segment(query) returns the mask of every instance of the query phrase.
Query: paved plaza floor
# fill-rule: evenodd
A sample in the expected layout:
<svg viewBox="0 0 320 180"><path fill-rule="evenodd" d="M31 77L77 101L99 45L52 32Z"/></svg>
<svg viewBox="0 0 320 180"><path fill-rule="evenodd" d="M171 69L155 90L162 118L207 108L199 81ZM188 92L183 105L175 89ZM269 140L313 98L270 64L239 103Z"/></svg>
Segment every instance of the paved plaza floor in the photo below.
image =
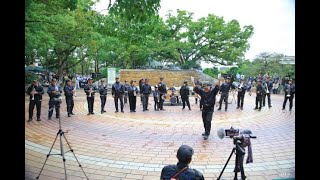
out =
<svg viewBox="0 0 320 180"><path fill-rule="evenodd" d="M253 109L255 105L255 95L250 96L246 94L244 102L244 110L236 109L235 100L230 104L227 113L222 105L222 112L215 109L212 124L211 134L208 140L203 140L201 135L204 131L200 109L192 96L190 100L192 110L181 110L182 106L165 106L166 111L153 111L153 97L149 99L149 111L143 112L139 96L137 100L137 112L129 112L129 105L125 105L124 112L115 113L115 107L111 95L107 96L106 113L100 114L100 101L99 94L96 94L94 106L94 115L87 115L88 111L85 94L81 88L75 97L74 116L67 117L65 100L63 96L61 111L61 123L65 136L89 179L94 180L155 180L160 179L161 170L165 165L177 163L176 153L181 144L185 144L193 147L195 152L190 167L201 171L206 179L217 179L234 145L232 139L228 138L221 139L216 135L219 128L229 128L250 129L258 139L251 139L253 155L253 163L243 165L247 180L255 180L264 179L268 180L295 177L295 105L290 113L287 102L287 110L282 110L284 95L271 95L272 105L270 109L266 106L260 112ZM25 179L36 179L59 130L59 122L54 113L52 120L48 120L48 94L43 95L41 122L34 120L30 122L25 122ZM62 156L56 155L49 157L40 176L39 180L51 180L64 179L64 172ZM85 180L85 176L71 152L65 154L68 180ZM233 171L235 155L233 155L221 179L233 179L234 175ZM60 142L58 137L51 153L60 153ZM25 96L25 118L28 119L29 96ZM63 138L63 145L64 151L69 151L69 146Z"/></svg>

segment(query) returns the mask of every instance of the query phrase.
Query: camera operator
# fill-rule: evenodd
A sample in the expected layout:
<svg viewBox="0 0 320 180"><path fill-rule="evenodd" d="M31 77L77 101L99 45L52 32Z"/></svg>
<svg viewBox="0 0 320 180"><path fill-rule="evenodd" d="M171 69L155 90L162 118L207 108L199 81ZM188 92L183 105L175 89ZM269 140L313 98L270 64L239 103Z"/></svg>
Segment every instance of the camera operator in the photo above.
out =
<svg viewBox="0 0 320 180"><path fill-rule="evenodd" d="M173 178L179 179L184 180L182 179L195 180L204 180L202 173L195 169L192 169L188 167L188 166L192 160L192 156L194 153L194 149L189 146L185 145L181 145L177 152L176 156L179 162L175 165L168 165L164 167L163 168L161 172L160 180L169 180Z"/></svg>
<svg viewBox="0 0 320 180"><path fill-rule="evenodd" d="M193 91L198 94L199 94L202 100L203 100L203 104L202 117L205 131L202 135L204 138L206 140L210 134L211 128L211 123L213 115L215 102L216 102L216 94L218 93L220 84L220 80L219 80L217 85L213 88L211 88L206 84L204 82L203 87L202 89L201 86L195 86L194 81L193 84Z"/></svg>
<svg viewBox="0 0 320 180"><path fill-rule="evenodd" d="M51 120L53 114L53 110L55 107L56 114L56 118L59 118L60 116L60 109L61 101L60 97L61 97L62 90L61 86L57 84L57 79L53 78L51 82L51 85L48 87L47 92L50 98L49 101L49 110L48 119Z"/></svg>
<svg viewBox="0 0 320 180"><path fill-rule="evenodd" d="M107 111L104 110L104 108L106 103L107 95L107 87L104 82L104 80L101 80L101 86L100 84L99 89L101 104L101 114L102 114Z"/></svg>

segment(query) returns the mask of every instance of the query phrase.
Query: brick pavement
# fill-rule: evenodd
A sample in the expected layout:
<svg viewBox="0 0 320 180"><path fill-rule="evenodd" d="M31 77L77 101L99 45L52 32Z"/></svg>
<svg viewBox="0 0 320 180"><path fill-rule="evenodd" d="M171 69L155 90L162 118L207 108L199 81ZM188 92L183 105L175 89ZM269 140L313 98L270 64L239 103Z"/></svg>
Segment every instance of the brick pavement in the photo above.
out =
<svg viewBox="0 0 320 180"><path fill-rule="evenodd" d="M218 128L228 128L233 127L243 129L250 129L259 138L251 140L253 151L253 163L243 165L248 180L253 179L270 179L295 177L295 105L292 112L282 110L283 95L272 95L272 108L263 107L261 112L253 110L255 96L245 95L244 110L238 110L234 101L230 104L227 112L215 110L212 125L212 131L208 140L203 140L201 135L204 131L201 116L201 112L195 103L194 98L190 98L192 106L192 111L182 110L180 106L165 106L166 111L153 111L153 98L150 98L150 110L143 112L140 103L140 98L137 98L137 112L130 114L128 104L124 109L125 113L114 113L115 109L112 97L108 96L106 106L106 113L100 115L100 96L95 96L94 115L88 115L86 99L83 90L79 90L75 99L74 117L67 117L65 99L63 98L61 109L61 118L62 128L68 141L90 180L95 179L101 180L106 179L133 180L131 179L154 180L159 179L162 167L168 164L173 164L177 163L176 152L181 144L186 144L194 148L195 152L190 167L202 171L206 179L217 179L233 147L233 142L230 138L219 139L216 134ZM41 120L40 123L34 120L29 123L25 122L25 179L35 179L39 173L59 129L59 125L54 113L52 120L48 120L48 97L46 93L43 98ZM62 156L50 156L39 179L64 179ZM83 180L85 177L72 153L65 153L68 179ZM233 155L221 179L233 179L233 172L235 155ZM58 138L51 153L59 153L61 149ZM25 99L25 118L28 119L28 95ZM70 149L63 138L64 152Z"/></svg>

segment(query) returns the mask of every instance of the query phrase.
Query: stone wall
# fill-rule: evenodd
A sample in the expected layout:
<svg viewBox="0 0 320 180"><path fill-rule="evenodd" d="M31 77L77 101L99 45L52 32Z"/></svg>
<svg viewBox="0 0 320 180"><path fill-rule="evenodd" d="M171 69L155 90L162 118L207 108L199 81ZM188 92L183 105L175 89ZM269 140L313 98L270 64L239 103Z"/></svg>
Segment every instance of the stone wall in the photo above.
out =
<svg viewBox="0 0 320 180"><path fill-rule="evenodd" d="M200 78L200 81L205 81L213 83L217 80L200 72L193 70L169 70L147 69L141 69L137 70L131 69L123 69L119 71L120 82L124 82L126 80L131 81L129 80L134 80L136 81L135 85L138 85L138 81L143 78L148 78L149 80L149 84L152 86L156 85L160 81L160 77L164 77L164 81L168 87L174 86L179 87L183 84L184 81L187 81L190 86L191 84L191 75L195 78Z"/></svg>

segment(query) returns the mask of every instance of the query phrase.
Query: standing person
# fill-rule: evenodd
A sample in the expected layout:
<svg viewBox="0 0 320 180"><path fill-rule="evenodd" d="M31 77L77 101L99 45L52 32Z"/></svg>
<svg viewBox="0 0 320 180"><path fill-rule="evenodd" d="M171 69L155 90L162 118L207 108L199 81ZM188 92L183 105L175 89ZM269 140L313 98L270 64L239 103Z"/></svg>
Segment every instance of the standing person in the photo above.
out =
<svg viewBox="0 0 320 180"><path fill-rule="evenodd" d="M158 88L160 92L160 100L159 107L160 105L160 110L165 110L163 107L164 100L163 96L165 96L167 92L166 84L165 84L163 80L165 79L162 77L160 77L160 82L158 84Z"/></svg>
<svg viewBox="0 0 320 180"><path fill-rule="evenodd" d="M195 83L195 85L200 86L202 87L202 83L198 77ZM195 104L199 103L198 102L198 97L196 93L195 95ZM200 109L202 109L202 106L200 102Z"/></svg>
<svg viewBox="0 0 320 180"><path fill-rule="evenodd" d="M64 92L66 100L67 108L68 117L71 117L69 116L74 115L73 110L74 105L74 101L73 97L75 93L75 89L73 85L72 87L71 80L67 80L66 83L65 87L64 88Z"/></svg>
<svg viewBox="0 0 320 180"><path fill-rule="evenodd" d="M130 107L130 112L136 112L136 98L138 91L138 89L134 84L135 81L133 80L130 81L130 86L128 88L129 103Z"/></svg>
<svg viewBox="0 0 320 180"><path fill-rule="evenodd" d="M237 109L241 108L239 109L243 110L243 103L245 94L247 89L247 85L245 83L245 79L243 78L241 78L241 81L239 85L238 86L237 102Z"/></svg>
<svg viewBox="0 0 320 180"><path fill-rule="evenodd" d="M291 111L293 106L293 100L295 92L295 84L293 84L291 79L289 79L288 82L289 83L284 86L285 97L284 98L283 106L282 110L285 110L286 103L289 98L289 111Z"/></svg>
<svg viewBox="0 0 320 180"><path fill-rule="evenodd" d="M30 85L27 89L27 94L30 95L29 108L29 117L28 122L32 121L33 115L33 111L35 106L36 106L37 114L37 121L41 121L40 117L41 113L41 109L42 95L44 94L44 90L42 86L40 85L39 84L38 80L33 80L33 84Z"/></svg>
<svg viewBox="0 0 320 180"><path fill-rule="evenodd" d="M279 81L278 80L274 80L276 81L273 83L273 88L272 88L273 90L273 94L277 94L278 92L279 85Z"/></svg>
<svg viewBox="0 0 320 180"><path fill-rule="evenodd" d="M128 104L128 91L129 83L128 85L127 80L125 80L124 86L125 90L124 93L124 104Z"/></svg>
<svg viewBox="0 0 320 180"><path fill-rule="evenodd" d="M57 79L53 78L50 86L48 87L47 92L50 98L49 101L49 110L48 119L51 120L52 118L54 108L55 108L56 114L56 118L60 118L60 109L61 101L60 97L61 97L62 90L61 86L57 84Z"/></svg>
<svg viewBox="0 0 320 180"><path fill-rule="evenodd" d="M184 180L204 180L202 173L195 169L193 169L189 168L189 164L190 164L192 160L192 156L194 153L194 149L187 145L181 145L178 150L176 156L179 162L175 165L168 165L164 167L163 168L161 172L160 179L161 180L179 179Z"/></svg>
<svg viewBox="0 0 320 180"><path fill-rule="evenodd" d="M227 77L226 80L227 81L223 83L220 88L221 97L219 102L219 106L218 110L221 110L222 102L223 100L225 103L225 111L227 111L228 105L228 97L230 89L230 88L235 89L235 87L231 82L230 77Z"/></svg>
<svg viewBox="0 0 320 180"><path fill-rule="evenodd" d="M106 112L104 108L105 108L106 101L107 99L107 89L108 91L106 84L105 85L104 80L99 81L101 82L101 86L100 84L99 89L101 104L101 113L102 115L105 111Z"/></svg>
<svg viewBox="0 0 320 180"><path fill-rule="evenodd" d="M216 94L219 92L220 80L219 80L217 85L213 88L211 88L206 84L204 82L203 87L202 89L201 86L195 86L195 84L193 84L193 91L201 96L201 99L203 99L203 106L202 115L203 123L205 131L202 135L203 136L205 140L209 137L211 129L211 122L213 117L214 107L216 100Z"/></svg>
<svg viewBox="0 0 320 180"><path fill-rule="evenodd" d="M123 109L124 105L123 101L123 97L125 89L124 85L120 83L119 78L120 77L116 77L116 81L112 86L112 95L114 98L114 100L116 111L115 110L116 113L119 112L118 109L118 100L120 100L120 104L121 112L124 113Z"/></svg>
<svg viewBox="0 0 320 180"><path fill-rule="evenodd" d="M272 82L270 81L270 77L268 76L266 76L266 79L264 84L264 88L265 88L262 101L262 105L263 107L265 106L266 96L268 97L268 106L269 108L273 107L271 105L271 97L270 99L272 87Z"/></svg>
<svg viewBox="0 0 320 180"><path fill-rule="evenodd" d="M159 108L160 100L160 90L159 92L158 87L157 84L154 88L156 89L153 91L154 102L155 104L154 105L154 109L155 111L159 111L160 107Z"/></svg>
<svg viewBox="0 0 320 180"><path fill-rule="evenodd" d="M145 83L142 87L142 91L141 89L140 94L142 95L143 105L143 111L149 110L148 109L148 104L149 96L151 92L151 86L149 84L149 80L147 79L145 79Z"/></svg>
<svg viewBox="0 0 320 180"><path fill-rule="evenodd" d="M142 87L145 82L145 80L143 78L139 80L139 91L143 90L142 89ZM140 101L142 105L142 97L140 93Z"/></svg>
<svg viewBox="0 0 320 180"><path fill-rule="evenodd" d="M256 103L255 101L256 106L255 106L254 110L258 109L258 111L261 111L262 103L262 98L264 91L264 86L263 88L262 83L260 79L257 80L256 91ZM259 103L259 108L258 106Z"/></svg>
<svg viewBox="0 0 320 180"><path fill-rule="evenodd" d="M182 87L181 85L180 92L180 93L183 105L182 109L185 109L185 105L186 103L189 109L190 111L191 109L189 99L190 90L188 86L187 81L184 81L184 83Z"/></svg>
<svg viewBox="0 0 320 180"><path fill-rule="evenodd" d="M98 89L94 83L93 85L93 79L91 78L89 78L87 83L84 88L84 92L86 93L88 106L88 112L87 116L88 115L94 114L93 110L94 104L95 91L99 90Z"/></svg>

